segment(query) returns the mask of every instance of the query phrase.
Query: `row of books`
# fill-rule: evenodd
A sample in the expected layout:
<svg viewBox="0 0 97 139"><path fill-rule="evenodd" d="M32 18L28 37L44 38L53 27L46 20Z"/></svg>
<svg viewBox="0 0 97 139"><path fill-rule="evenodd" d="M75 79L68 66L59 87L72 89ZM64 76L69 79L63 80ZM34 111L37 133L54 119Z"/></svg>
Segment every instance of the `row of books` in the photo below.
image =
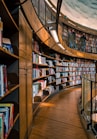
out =
<svg viewBox="0 0 97 139"><path fill-rule="evenodd" d="M49 67L54 67L54 64L52 60L48 60L47 58L46 63L47 63Z"/></svg>
<svg viewBox="0 0 97 139"><path fill-rule="evenodd" d="M50 94L51 94L55 92L55 89L53 85L48 85L46 88L47 91L48 89L49 93Z"/></svg>
<svg viewBox="0 0 97 139"><path fill-rule="evenodd" d="M31 76L35 79L36 78L42 77L47 75L46 74L47 69L45 68L33 68L33 75Z"/></svg>
<svg viewBox="0 0 97 139"><path fill-rule="evenodd" d="M75 80L67 82L63 79L63 82L60 82L62 81L58 79L56 84L57 86L56 85L56 90L59 91L61 85L62 89L63 88L67 86L72 86L76 85L81 84L81 80Z"/></svg>
<svg viewBox="0 0 97 139"><path fill-rule="evenodd" d="M33 96L34 96L38 95L40 90L44 90L46 88L47 84L47 80L40 80L38 81L33 83L33 88L32 86L33 90Z"/></svg>
<svg viewBox="0 0 97 139"><path fill-rule="evenodd" d="M59 79L56 79L56 85L63 83L61 82L61 78L57 78Z"/></svg>
<svg viewBox="0 0 97 139"><path fill-rule="evenodd" d="M94 72L95 74L95 68L82 68L68 67L70 68L66 67L56 67L56 73L55 70L52 68L33 68L33 78L38 78L48 75L55 74L56 76L56 78L58 78L62 76L73 76L80 75L86 72L86 73L89 72ZM3 85L2 83L1 85Z"/></svg>
<svg viewBox="0 0 97 139"><path fill-rule="evenodd" d="M66 72L66 71L70 72L73 71L71 72L75 71L73 72L81 71L79 72L88 71L95 71L95 67L78 67L80 68L76 67L56 67L56 72Z"/></svg>
<svg viewBox="0 0 97 139"><path fill-rule="evenodd" d="M68 72L61 72L60 75L62 77L68 77Z"/></svg>
<svg viewBox="0 0 97 139"><path fill-rule="evenodd" d="M62 78L61 81L62 83L67 82L67 78Z"/></svg>
<svg viewBox="0 0 97 139"><path fill-rule="evenodd" d="M47 77L47 80L48 84L51 83L55 82L56 80L54 76L51 76Z"/></svg>
<svg viewBox="0 0 97 139"><path fill-rule="evenodd" d="M53 68L49 68L48 72L49 70L49 76L51 74L55 74L55 70Z"/></svg>
<svg viewBox="0 0 97 139"><path fill-rule="evenodd" d="M0 139L2 139L7 138L8 134L8 133L10 129L13 125L13 121L14 121L13 117L14 113L14 104L10 103L0 103Z"/></svg>
<svg viewBox="0 0 97 139"><path fill-rule="evenodd" d="M81 46L80 45L80 40L82 39L80 39L83 33L83 32L77 30L70 27L66 25L64 25L62 35L62 37L66 42L68 45L69 30L73 30L73 31L75 34L75 42L77 47ZM97 36L85 33L86 39L86 52L92 52L97 53Z"/></svg>
<svg viewBox="0 0 97 139"><path fill-rule="evenodd" d="M40 64L42 64L47 65L46 61L46 57L40 55L33 52L33 63Z"/></svg>
<svg viewBox="0 0 97 139"><path fill-rule="evenodd" d="M74 61L75 62L71 61L73 62L69 61L71 62L59 61L63 59L61 58L60 54L55 53L51 54L49 54L53 57L58 58L55 60L48 60L48 58L45 58L47 57L41 55L40 53L38 54L34 52L33 53L33 62L39 64L46 64L50 67L54 67L55 65L58 66L58 65L61 66L75 67L79 67L77 68L82 67L95 67L95 64L89 61L77 59L76 62ZM39 51L39 46L36 41L35 43L36 45L36 49L38 49L37 51ZM60 60L57 60L58 59ZM38 48L37 47L38 46Z"/></svg>
<svg viewBox="0 0 97 139"><path fill-rule="evenodd" d="M32 92L33 96L33 97L38 96L43 97L44 94L43 93L44 91L48 91L50 95L51 94L54 93L55 90L53 85L50 85L46 86L46 81L45 83L42 79L42 81L33 83L33 94Z"/></svg>

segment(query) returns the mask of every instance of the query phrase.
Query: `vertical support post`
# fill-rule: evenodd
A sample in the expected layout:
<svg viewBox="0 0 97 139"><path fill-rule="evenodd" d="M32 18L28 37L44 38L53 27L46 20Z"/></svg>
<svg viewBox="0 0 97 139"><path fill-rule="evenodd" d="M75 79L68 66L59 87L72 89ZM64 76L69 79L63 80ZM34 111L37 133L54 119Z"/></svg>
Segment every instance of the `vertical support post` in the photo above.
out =
<svg viewBox="0 0 97 139"><path fill-rule="evenodd" d="M91 90L90 88L91 93L90 91L91 95L90 107L91 109L90 112L90 123L92 126L92 80L90 84Z"/></svg>
<svg viewBox="0 0 97 139"><path fill-rule="evenodd" d="M87 124L87 130L89 130L89 127L92 126L92 81L90 81L90 123Z"/></svg>

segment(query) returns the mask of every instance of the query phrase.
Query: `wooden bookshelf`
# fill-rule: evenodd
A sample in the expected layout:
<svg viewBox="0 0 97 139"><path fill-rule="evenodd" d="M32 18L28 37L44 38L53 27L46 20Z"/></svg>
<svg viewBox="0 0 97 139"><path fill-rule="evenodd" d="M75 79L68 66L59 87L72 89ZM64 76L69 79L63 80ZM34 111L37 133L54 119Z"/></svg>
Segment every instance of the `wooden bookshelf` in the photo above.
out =
<svg viewBox="0 0 97 139"><path fill-rule="evenodd" d="M32 110L32 79L30 78L32 75L32 31L21 9L18 8L15 2L15 1L12 1L0 0L0 14L1 20L3 23L3 32L2 37L10 39L13 50L13 53L11 53L3 47L3 45L0 46L0 64L6 65L7 72L7 76L8 89L4 94L4 95L0 97L0 103L13 103L14 105L14 111L13 116L14 118L13 125L8 131L7 135L4 139L10 139L16 137L17 139L21 139L28 138L32 124L33 114L31 110ZM13 13L11 12L17 8L16 14L11 14ZM16 0L16 2L20 1Z"/></svg>

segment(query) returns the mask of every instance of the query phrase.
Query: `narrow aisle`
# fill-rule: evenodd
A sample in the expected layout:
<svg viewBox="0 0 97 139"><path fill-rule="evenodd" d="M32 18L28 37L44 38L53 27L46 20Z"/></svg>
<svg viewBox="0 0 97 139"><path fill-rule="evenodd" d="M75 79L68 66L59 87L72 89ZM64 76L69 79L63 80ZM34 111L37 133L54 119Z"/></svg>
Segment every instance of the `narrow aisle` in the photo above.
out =
<svg viewBox="0 0 97 139"><path fill-rule="evenodd" d="M79 98L81 93L81 89L77 87L73 88L67 89L63 91L62 91L58 94L57 94L53 97L47 102L42 103L40 106L39 112L37 114L34 119L33 128L32 127L32 132L29 139L88 139L88 138L84 130L80 121L80 119L78 113L77 106Z"/></svg>

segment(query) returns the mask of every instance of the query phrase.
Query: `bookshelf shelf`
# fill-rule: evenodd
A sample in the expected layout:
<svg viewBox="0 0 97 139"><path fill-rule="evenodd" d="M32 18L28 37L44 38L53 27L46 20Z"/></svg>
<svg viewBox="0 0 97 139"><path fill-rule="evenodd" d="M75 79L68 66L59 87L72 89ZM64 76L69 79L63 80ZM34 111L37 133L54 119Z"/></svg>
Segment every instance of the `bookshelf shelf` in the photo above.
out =
<svg viewBox="0 0 97 139"><path fill-rule="evenodd" d="M49 66L49 68L57 69L56 68L56 66Z"/></svg>
<svg viewBox="0 0 97 139"><path fill-rule="evenodd" d="M18 113L15 118L13 122L13 126L15 124L18 119L20 115L19 113Z"/></svg>
<svg viewBox="0 0 97 139"><path fill-rule="evenodd" d="M57 59L50 56L43 54L43 56L44 56L48 59L55 60Z"/></svg>
<svg viewBox="0 0 97 139"><path fill-rule="evenodd" d="M35 81L45 78L49 77L49 75L45 75L47 76L42 76L38 78L36 78L34 79L33 77L33 81Z"/></svg>
<svg viewBox="0 0 97 139"><path fill-rule="evenodd" d="M1 46L0 49L0 57L8 59L6 58L11 59L13 58L13 60L19 59L19 56L16 55L11 53L3 48Z"/></svg>
<svg viewBox="0 0 97 139"><path fill-rule="evenodd" d="M1 100L7 96L13 92L11 91L17 90L15 89L19 88L19 85L14 85L14 87L13 87L7 91L4 95L5 96L0 97L0 101Z"/></svg>
<svg viewBox="0 0 97 139"><path fill-rule="evenodd" d="M14 125L18 119L19 117L19 113L18 113L15 118L13 124ZM4 138L7 139L10 134L13 127L11 127L8 132L7 137Z"/></svg>
<svg viewBox="0 0 97 139"><path fill-rule="evenodd" d="M55 74L50 74L47 76L55 76Z"/></svg>
<svg viewBox="0 0 97 139"><path fill-rule="evenodd" d="M45 67L49 67L48 66L47 64L43 64L33 63L33 65L41 66Z"/></svg>

